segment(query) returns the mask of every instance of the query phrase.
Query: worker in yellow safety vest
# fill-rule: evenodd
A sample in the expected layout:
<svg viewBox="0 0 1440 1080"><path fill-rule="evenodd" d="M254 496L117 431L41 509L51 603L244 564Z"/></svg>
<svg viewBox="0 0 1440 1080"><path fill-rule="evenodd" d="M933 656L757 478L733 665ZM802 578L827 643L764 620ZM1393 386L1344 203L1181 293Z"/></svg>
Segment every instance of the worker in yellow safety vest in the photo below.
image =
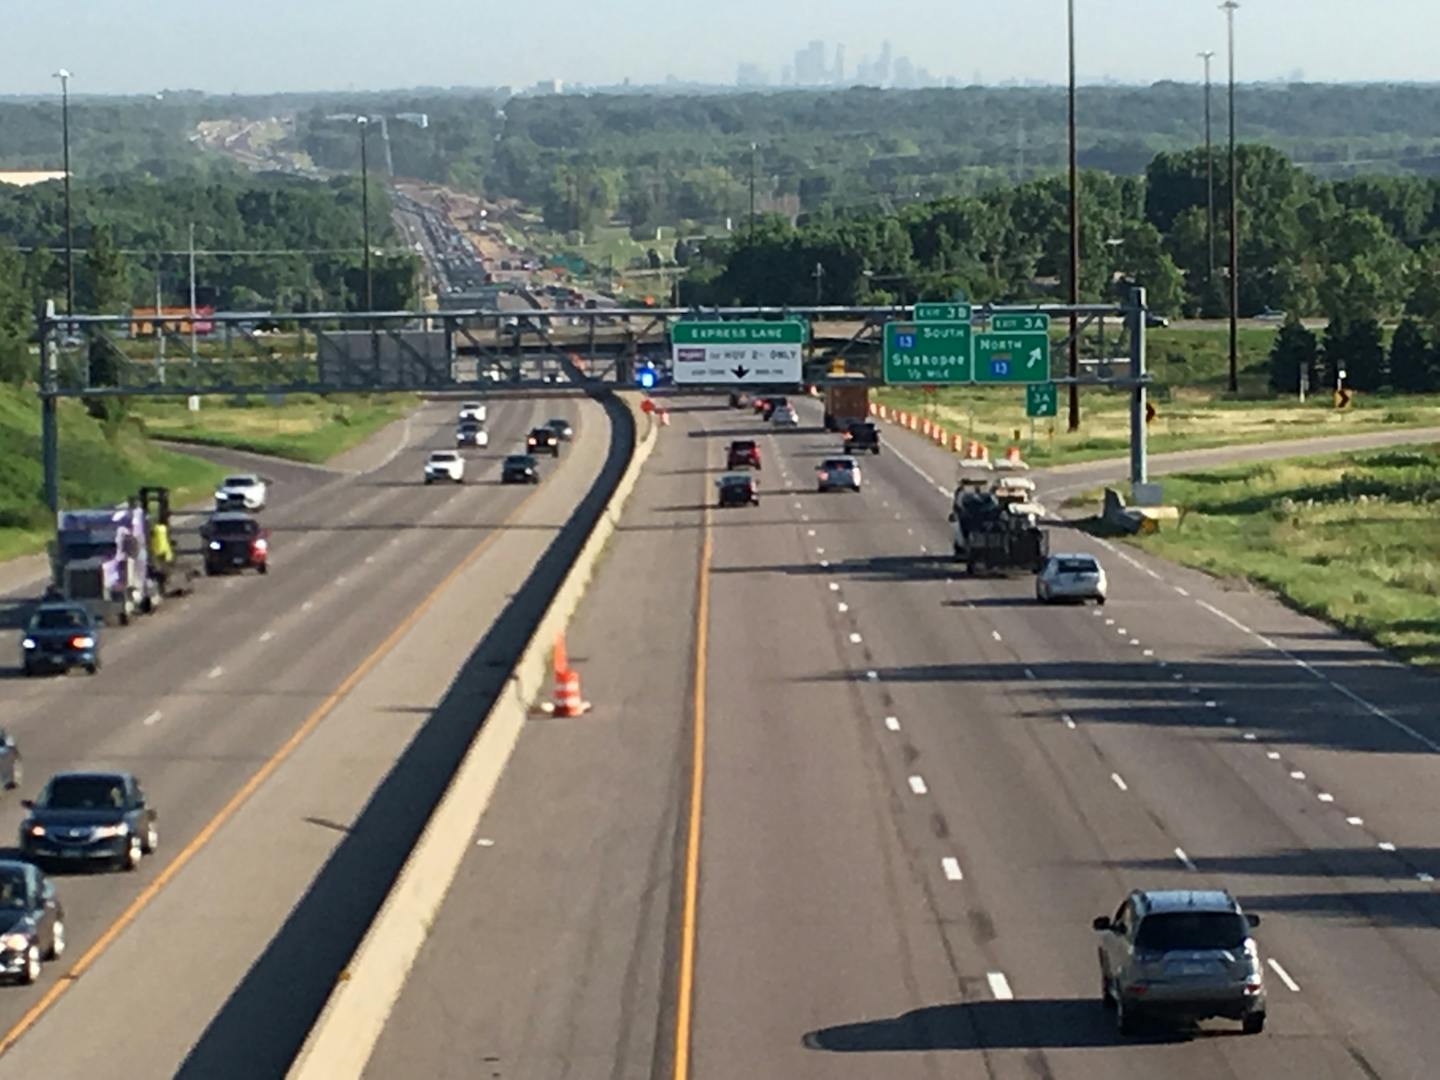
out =
<svg viewBox="0 0 1440 1080"><path fill-rule="evenodd" d="M167 565L171 563L174 557L167 526L162 521L156 521L151 525L149 541L150 553L152 561L160 565Z"/></svg>

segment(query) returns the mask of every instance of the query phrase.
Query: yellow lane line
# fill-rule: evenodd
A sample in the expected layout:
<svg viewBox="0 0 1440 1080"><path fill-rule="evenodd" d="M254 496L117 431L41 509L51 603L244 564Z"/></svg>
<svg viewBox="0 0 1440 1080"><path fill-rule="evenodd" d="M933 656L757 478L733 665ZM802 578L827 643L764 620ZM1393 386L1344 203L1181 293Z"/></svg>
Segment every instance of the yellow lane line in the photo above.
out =
<svg viewBox="0 0 1440 1080"><path fill-rule="evenodd" d="M0 1039L0 1056L9 1051L111 946L119 936L202 849L334 709L405 636L442 595L513 523L542 489L536 488L439 583L303 722L284 744L267 760L138 895L93 944Z"/></svg>
<svg viewBox="0 0 1440 1080"><path fill-rule="evenodd" d="M712 555L711 511L708 501L710 493L707 487L698 575L694 664L692 768L682 913L673 1080L689 1080L694 993L696 936L704 780L710 571Z"/></svg>

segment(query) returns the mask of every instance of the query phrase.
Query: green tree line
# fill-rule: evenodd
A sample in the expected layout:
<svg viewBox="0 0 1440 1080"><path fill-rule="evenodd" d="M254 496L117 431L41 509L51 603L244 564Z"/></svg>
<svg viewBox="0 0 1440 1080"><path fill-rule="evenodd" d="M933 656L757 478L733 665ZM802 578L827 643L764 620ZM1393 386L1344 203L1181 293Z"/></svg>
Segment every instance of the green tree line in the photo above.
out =
<svg viewBox="0 0 1440 1080"><path fill-rule="evenodd" d="M682 294L688 302L714 304L876 303L944 298L962 290L977 301L1051 299L1069 292L1068 186L1062 177L1046 177L969 196L912 204L893 212L822 210L802 217L797 225L773 216L678 256L692 266ZM1239 148L1239 314L1250 317L1267 309L1350 322L1411 314L1430 326L1440 325L1440 180L1415 176L1320 180L1271 147L1247 145ZM1140 178L1085 171L1081 178L1081 297L1090 300L1113 298L1116 281L1131 280L1147 286L1151 307L1162 314L1215 317L1228 313L1228 171L1222 154L1214 159L1217 207L1213 245L1218 265L1211 266L1205 154L1200 148L1156 155Z"/></svg>

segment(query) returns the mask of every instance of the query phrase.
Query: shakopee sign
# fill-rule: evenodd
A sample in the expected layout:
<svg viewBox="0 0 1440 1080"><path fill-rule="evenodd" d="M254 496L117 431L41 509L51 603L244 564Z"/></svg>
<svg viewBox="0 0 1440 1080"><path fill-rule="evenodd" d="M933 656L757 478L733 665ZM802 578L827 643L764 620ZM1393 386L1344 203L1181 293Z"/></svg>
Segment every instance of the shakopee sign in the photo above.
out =
<svg viewBox="0 0 1440 1080"><path fill-rule="evenodd" d="M751 321L681 321L672 326L672 373L675 384L744 384L799 383L802 379L802 355L807 327L796 320Z"/></svg>

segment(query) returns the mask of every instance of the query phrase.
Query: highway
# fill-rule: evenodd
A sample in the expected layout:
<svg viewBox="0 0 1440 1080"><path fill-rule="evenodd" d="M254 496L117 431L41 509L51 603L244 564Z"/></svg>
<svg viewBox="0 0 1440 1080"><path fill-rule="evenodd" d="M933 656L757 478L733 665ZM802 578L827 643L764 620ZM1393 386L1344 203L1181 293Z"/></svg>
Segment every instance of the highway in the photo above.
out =
<svg viewBox="0 0 1440 1080"><path fill-rule="evenodd" d="M817 495L812 470L837 448L812 401L801 404L808 430L771 432L749 414L681 398L572 633L571 652L596 709L582 719L535 721L526 730L370 1064L368 1077L988 1077L1427 1077L1440 1057L1440 925L1436 683L1258 593L1057 527L1052 548L1097 553L1112 578L1107 607L1039 608L1030 576L968 580L949 559L951 455L887 427L885 453L864 460L864 493ZM1113 912L1131 887L1227 886L1258 914L1270 1004L1267 1032L1247 1038L1228 1022L1122 1041L1099 1001L1092 917ZM765 461L760 507L708 510L728 438L759 433ZM1039 481L1058 494L1114 479L1113 466L1079 466Z"/></svg>
<svg viewBox="0 0 1440 1080"><path fill-rule="evenodd" d="M32 795L51 771L104 764L136 771L160 814L161 848L137 873L59 874L70 948L33 986L0 992L1 1074L61 1077L190 1075L207 1077L276 1075L288 1063L478 721L524 638L522 629L563 564L600 475L612 475L629 451L601 404L574 398L492 402L489 449L469 452L465 485L426 488L419 477L427 450L452 447L455 401L427 403L393 437L393 447L351 473L273 464L273 504L262 516L273 530L271 574L202 580L196 594L105 635L105 668L94 678L0 679L0 709L26 760L26 783L0 803L0 830L13 837L23 815L18 798ZM499 486L499 458L521 448L527 429L553 416L570 418L577 435L537 488Z"/></svg>

